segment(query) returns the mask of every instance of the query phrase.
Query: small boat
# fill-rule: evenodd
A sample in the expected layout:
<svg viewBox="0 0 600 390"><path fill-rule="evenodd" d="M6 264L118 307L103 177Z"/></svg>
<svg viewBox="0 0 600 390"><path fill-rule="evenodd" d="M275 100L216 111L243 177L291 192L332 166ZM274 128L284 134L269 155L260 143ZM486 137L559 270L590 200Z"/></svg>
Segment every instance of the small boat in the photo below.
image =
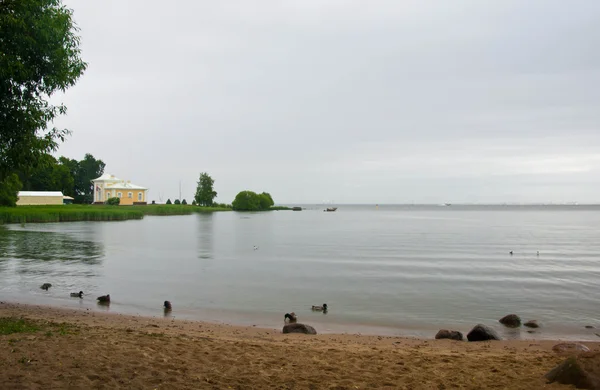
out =
<svg viewBox="0 0 600 390"><path fill-rule="evenodd" d="M330 207L332 208L327 208L323 211L330 212L335 212L337 209L337 207Z"/></svg>
<svg viewBox="0 0 600 390"><path fill-rule="evenodd" d="M292 207L292 211L302 211L302 207Z"/></svg>

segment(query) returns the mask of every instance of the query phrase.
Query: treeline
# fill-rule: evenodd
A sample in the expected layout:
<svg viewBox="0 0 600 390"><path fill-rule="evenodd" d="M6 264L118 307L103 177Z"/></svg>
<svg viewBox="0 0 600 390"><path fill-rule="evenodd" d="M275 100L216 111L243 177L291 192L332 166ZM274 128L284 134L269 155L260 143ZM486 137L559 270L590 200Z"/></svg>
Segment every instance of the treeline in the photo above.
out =
<svg viewBox="0 0 600 390"><path fill-rule="evenodd" d="M93 185L90 180L100 177L104 172L105 164L102 160L96 159L92 154L86 154L84 158L80 161L63 157L56 158L48 154L41 156L37 162L28 169L18 172L18 177L22 184L21 190L26 191L62 191L63 194L74 198L74 203L88 204L93 202Z"/></svg>

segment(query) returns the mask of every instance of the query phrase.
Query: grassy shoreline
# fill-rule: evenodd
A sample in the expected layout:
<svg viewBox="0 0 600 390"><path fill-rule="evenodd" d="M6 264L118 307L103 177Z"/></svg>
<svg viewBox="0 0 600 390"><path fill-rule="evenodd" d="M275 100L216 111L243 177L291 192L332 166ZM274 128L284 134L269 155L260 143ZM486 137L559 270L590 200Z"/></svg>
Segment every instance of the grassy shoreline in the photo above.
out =
<svg viewBox="0 0 600 390"><path fill-rule="evenodd" d="M0 224L23 223L64 222L87 221L120 221L134 219L141 219L146 215L160 216L179 215L188 215L194 213L203 213L223 211L232 211L228 208L214 207L203 207L187 205L162 205L128 206L86 205L52 205L50 206L34 206L0 207Z"/></svg>

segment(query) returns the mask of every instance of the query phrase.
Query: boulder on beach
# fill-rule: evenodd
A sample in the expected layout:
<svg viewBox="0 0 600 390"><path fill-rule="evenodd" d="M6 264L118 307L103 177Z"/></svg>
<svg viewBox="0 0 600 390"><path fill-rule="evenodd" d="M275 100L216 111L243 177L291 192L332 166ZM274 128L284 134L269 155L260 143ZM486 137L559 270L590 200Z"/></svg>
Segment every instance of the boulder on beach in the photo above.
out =
<svg viewBox="0 0 600 390"><path fill-rule="evenodd" d="M463 340L463 335L462 333L458 331L442 329L435 335L435 339L449 339L461 341Z"/></svg>
<svg viewBox="0 0 600 390"><path fill-rule="evenodd" d="M534 328L539 328L540 326L537 321L538 320L531 320L529 321L528 321L523 324L525 327Z"/></svg>
<svg viewBox="0 0 600 390"><path fill-rule="evenodd" d="M582 344L578 343L560 343L552 347L553 351L559 354L577 354L591 351L588 347Z"/></svg>
<svg viewBox="0 0 600 390"><path fill-rule="evenodd" d="M492 329L482 324L477 324L467 335L467 339L471 342L480 341L497 340L501 340L501 337Z"/></svg>
<svg viewBox="0 0 600 390"><path fill-rule="evenodd" d="M545 376L550 383L557 382L562 384L573 385L577 388L588 389L600 389L600 353L596 352L582 353L578 356L572 356L568 358L546 374Z"/></svg>
<svg viewBox="0 0 600 390"><path fill-rule="evenodd" d="M521 320L519 316L515 314L509 314L500 319L499 322L508 327L510 327L515 328L520 326L521 324Z"/></svg>
<svg viewBox="0 0 600 390"><path fill-rule="evenodd" d="M315 335L317 334L316 330L311 326L299 323L290 323L292 324L288 324L283 327L283 333L299 333Z"/></svg>

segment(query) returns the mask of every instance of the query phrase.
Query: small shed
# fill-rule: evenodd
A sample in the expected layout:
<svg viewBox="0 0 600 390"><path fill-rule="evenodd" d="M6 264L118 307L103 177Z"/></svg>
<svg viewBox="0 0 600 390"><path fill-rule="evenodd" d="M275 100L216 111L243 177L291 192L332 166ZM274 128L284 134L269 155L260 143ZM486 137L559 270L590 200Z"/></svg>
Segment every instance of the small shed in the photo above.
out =
<svg viewBox="0 0 600 390"><path fill-rule="evenodd" d="M74 198L69 196L65 196L67 195L63 196L63 204L73 204L74 200Z"/></svg>
<svg viewBox="0 0 600 390"><path fill-rule="evenodd" d="M18 194L17 206L28 205L62 205L64 196L62 192L58 191L19 191Z"/></svg>

